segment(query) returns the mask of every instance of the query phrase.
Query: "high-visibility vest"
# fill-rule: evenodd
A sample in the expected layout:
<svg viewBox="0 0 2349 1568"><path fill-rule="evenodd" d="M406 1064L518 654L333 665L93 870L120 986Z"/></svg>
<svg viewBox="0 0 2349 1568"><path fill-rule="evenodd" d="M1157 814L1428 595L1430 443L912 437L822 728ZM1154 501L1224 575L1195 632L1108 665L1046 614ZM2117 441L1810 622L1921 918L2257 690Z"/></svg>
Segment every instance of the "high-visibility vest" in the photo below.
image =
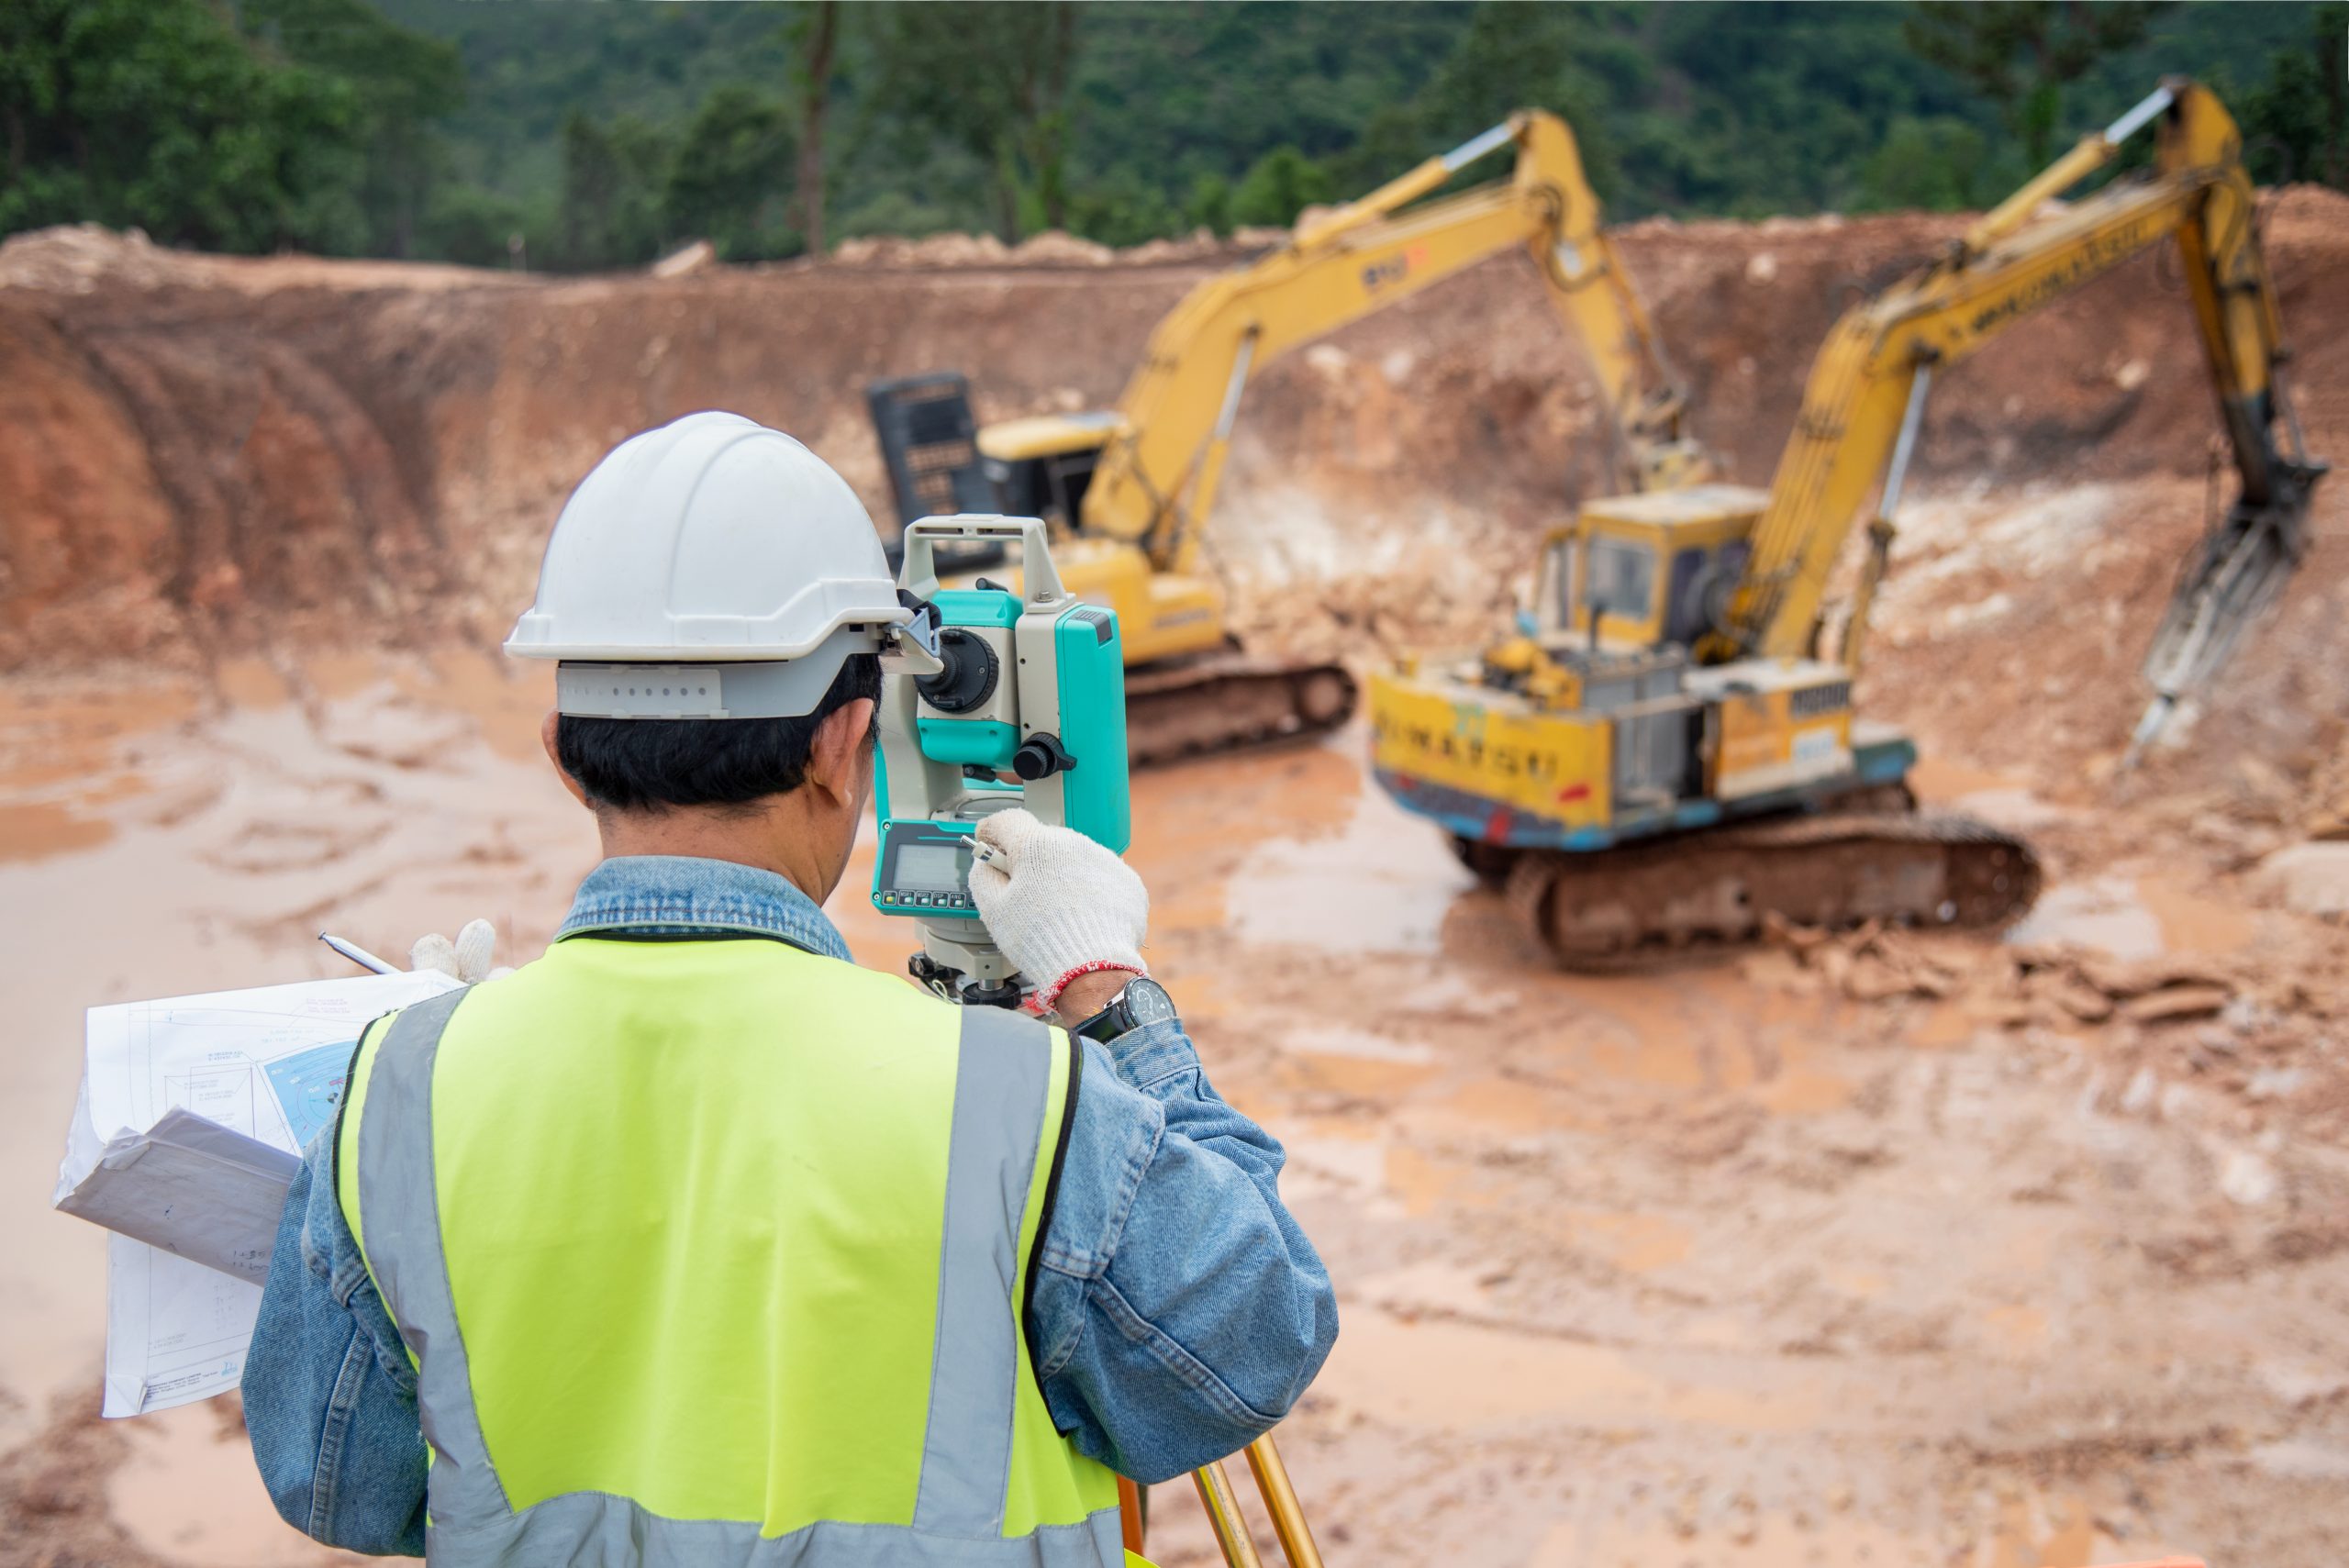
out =
<svg viewBox="0 0 2349 1568"><path fill-rule="evenodd" d="M1036 1383L1022 1325L1030 1260L1072 1107L1075 1047L1065 1033L999 1008L954 1008L893 979L767 940L638 941L571 938L508 977L411 1006L369 1028L355 1060L338 1147L338 1197L417 1372L421 1427L429 1447L429 1558L436 1564L756 1564L763 1568L1097 1568L1124 1564L1114 1477L1057 1432Z"/></svg>

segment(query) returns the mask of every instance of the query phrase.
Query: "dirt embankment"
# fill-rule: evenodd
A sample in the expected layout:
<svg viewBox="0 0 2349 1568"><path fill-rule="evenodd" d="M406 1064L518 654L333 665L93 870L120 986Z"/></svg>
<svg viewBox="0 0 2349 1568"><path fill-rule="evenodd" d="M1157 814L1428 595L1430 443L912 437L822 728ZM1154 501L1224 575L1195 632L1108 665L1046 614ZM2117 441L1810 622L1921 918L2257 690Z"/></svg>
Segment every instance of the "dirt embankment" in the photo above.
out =
<svg viewBox="0 0 2349 1568"><path fill-rule="evenodd" d="M1190 285L1243 251L1172 244L1139 259L908 247L823 264L559 282L447 268L187 257L83 228L18 238L0 258L0 670L118 656L184 661L325 638L372 642L494 634L525 597L541 539L566 490L614 439L695 407L729 406L801 434L884 508L885 486L859 393L869 378L953 365L973 374L984 417L1112 400L1153 324ZM1891 594L1875 684L1903 716L1952 725L2073 767L2117 746L2136 692L2129 674L2196 528L2217 422L2174 256L2145 255L1947 373L1935 390L1908 563L1932 567L1916 592ZM1520 257L1504 257L1265 369L1251 388L1214 546L1250 634L1369 656L1406 642L1472 635L1503 606L1536 530L1575 497L1611 487L1592 384ZM1742 479L1767 482L1814 349L1842 306L1949 241L1954 217L1631 225L1622 245L1694 400L1699 430ZM2318 451L2349 450L2349 376L2324 341L2349 315L2349 199L2302 188L2271 203L2267 227L2304 420ZM2340 663L2339 496L2319 506L2319 557L2296 585L2285 673L2220 707L2209 741L2228 741L2234 710L2299 702L2291 733L2256 736L2266 748L2305 753L2341 712L2298 673ZM1980 501L2087 485L2087 505L1987 519ZM2064 707L2068 671L2099 693L2060 721L2006 722L2020 696Z"/></svg>

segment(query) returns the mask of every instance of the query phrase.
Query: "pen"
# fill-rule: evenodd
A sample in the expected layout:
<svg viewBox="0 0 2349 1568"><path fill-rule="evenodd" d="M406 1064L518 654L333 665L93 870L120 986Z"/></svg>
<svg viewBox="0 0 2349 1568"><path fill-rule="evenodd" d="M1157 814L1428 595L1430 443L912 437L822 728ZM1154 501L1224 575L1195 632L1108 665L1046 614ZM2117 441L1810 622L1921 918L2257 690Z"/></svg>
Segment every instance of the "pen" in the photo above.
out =
<svg viewBox="0 0 2349 1568"><path fill-rule="evenodd" d="M399 973L395 966L339 937L322 931L317 939L335 951L362 968L380 974Z"/></svg>

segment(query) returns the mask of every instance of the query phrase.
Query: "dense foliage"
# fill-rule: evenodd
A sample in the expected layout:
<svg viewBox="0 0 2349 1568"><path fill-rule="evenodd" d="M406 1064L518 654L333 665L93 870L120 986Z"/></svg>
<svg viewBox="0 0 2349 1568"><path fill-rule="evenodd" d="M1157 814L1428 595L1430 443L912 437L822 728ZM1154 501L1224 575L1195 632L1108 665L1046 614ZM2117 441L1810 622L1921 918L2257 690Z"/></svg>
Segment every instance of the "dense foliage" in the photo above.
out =
<svg viewBox="0 0 2349 1568"><path fill-rule="evenodd" d="M444 0L0 0L0 232L79 218L143 228L166 241L242 251L281 248L584 269L635 264L696 236L734 260L782 256L854 234L1060 228L1120 244L1205 226L1288 222L1301 206L1362 191L1528 104L1559 108L1575 125L1594 181L1615 217L1973 206L1995 199L2079 130L2106 121L2170 71L2210 80L2243 122L2261 174L2349 183L2349 5L2041 0L1797 5L1769 0L1524 4L994 4L481 5Z"/></svg>

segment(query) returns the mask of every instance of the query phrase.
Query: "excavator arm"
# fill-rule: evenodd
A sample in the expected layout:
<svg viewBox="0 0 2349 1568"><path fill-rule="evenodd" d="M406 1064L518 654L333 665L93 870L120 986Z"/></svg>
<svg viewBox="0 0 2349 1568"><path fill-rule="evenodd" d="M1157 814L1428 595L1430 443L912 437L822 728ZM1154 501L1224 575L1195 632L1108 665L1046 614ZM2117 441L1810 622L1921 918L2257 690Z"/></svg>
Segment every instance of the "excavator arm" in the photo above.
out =
<svg viewBox="0 0 2349 1568"><path fill-rule="evenodd" d="M1202 520L1208 515L1240 402L1250 377L1275 358L1513 246L1523 245L1534 260L1553 308L1589 357L1612 418L1617 458L1634 487L1667 486L1702 476L1710 463L1687 435L1685 401L1612 245L1598 228L1599 213L1568 127L1547 112L1523 111L1452 151L1431 160L1358 201L1301 224L1288 244L1248 267L1202 283L1159 325L1119 403L1119 423L1081 503L1083 532L1140 546L1159 572L1187 572L1196 562ZM1519 150L1514 177L1402 211L1465 165L1511 143Z"/></svg>
<svg viewBox="0 0 2349 1568"><path fill-rule="evenodd" d="M1845 314L1816 359L1741 582L1711 655L1805 656L1815 646L1827 579L1872 489L1883 484L1843 656L1855 663L1871 595L1883 569L1896 510L1932 378L2041 307L2075 291L2165 238L2174 235L2241 484L2233 513L2183 582L2147 665L2161 714L2184 686L2205 676L2301 555L2309 490L2325 467L2307 458L2278 378L2280 322L2254 220L2254 192L2240 161L2240 133L2214 95L2191 82L2171 80L2103 133L2095 133L1970 228L1948 257ZM2122 143L2150 122L2157 125L2156 163L2148 176L2116 183L2051 217L2038 216L2044 202L2114 160ZM2139 743L2160 717L2150 712Z"/></svg>

